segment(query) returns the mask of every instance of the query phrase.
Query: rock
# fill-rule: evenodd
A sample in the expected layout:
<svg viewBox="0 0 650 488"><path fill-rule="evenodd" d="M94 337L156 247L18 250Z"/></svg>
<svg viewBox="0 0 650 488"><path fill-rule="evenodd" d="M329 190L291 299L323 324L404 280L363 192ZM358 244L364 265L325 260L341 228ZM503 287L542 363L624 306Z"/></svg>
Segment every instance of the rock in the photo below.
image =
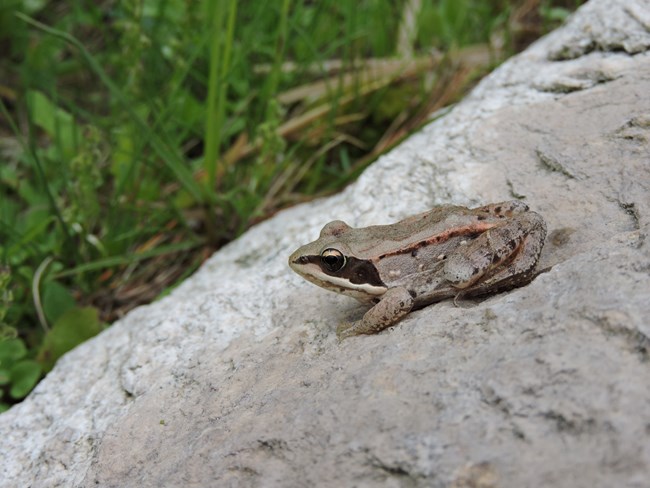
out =
<svg viewBox="0 0 650 488"><path fill-rule="evenodd" d="M3 456L1 486L141 486L288 486L541 487L646 486L650 477L650 133L650 4L641 0L592 0L559 29L500 67L455 108L377 162L342 194L285 211L221 250L170 296L133 312L100 335L66 355L28 399L0 416ZM552 268L527 286L471 304L443 302L412 313L398 325L378 335L352 338L338 344L334 331L340 321L360 316L364 308L350 299L314 287L290 272L285 259L298 245L314 238L323 224L338 217L356 226L390 222L444 202L473 205L519 197L545 216L550 230L540 266Z"/></svg>

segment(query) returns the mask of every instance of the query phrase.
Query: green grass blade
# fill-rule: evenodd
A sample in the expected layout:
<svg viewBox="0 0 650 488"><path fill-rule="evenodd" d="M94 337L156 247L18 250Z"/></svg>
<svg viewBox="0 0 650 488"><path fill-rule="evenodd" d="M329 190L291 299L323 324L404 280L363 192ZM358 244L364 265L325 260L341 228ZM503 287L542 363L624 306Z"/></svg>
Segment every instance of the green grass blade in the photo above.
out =
<svg viewBox="0 0 650 488"><path fill-rule="evenodd" d="M214 192L217 186L217 173L220 150L224 129L226 95L228 87L227 76L230 66L230 60L232 49L237 6L236 0L229 0L226 8L226 0L215 2L209 2L207 10L208 14L212 20L211 24L210 55L207 108L204 159L204 166L206 170L208 192ZM227 10L226 30L225 37L222 38L222 34L224 19L224 10Z"/></svg>

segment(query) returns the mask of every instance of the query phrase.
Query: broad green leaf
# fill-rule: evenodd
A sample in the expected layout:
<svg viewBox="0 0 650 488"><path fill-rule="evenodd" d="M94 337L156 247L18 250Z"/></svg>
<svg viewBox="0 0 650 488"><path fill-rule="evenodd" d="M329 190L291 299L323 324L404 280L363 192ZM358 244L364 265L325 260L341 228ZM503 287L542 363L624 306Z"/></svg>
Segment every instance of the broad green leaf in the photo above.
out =
<svg viewBox="0 0 650 488"><path fill-rule="evenodd" d="M9 165L0 165L0 182L7 187L15 191L19 185L19 178L17 172L15 168Z"/></svg>
<svg viewBox="0 0 650 488"><path fill-rule="evenodd" d="M0 341L0 365L4 366L12 363L25 356L27 352L25 345L21 339L8 339L10 340Z"/></svg>
<svg viewBox="0 0 650 488"><path fill-rule="evenodd" d="M10 379L10 371L7 369L0 368L0 386L3 386L9 383Z"/></svg>
<svg viewBox="0 0 650 488"><path fill-rule="evenodd" d="M42 284L42 299L43 307L46 317L50 323L54 323L67 311L75 306L75 301L69 291L62 285L55 281L47 281Z"/></svg>
<svg viewBox="0 0 650 488"><path fill-rule="evenodd" d="M24 221L22 226L18 224L24 230L23 243L28 243L35 240L40 244L42 244L42 240L51 224L56 221L55 217L51 214L50 210L44 205L34 205L32 202L30 209L24 213Z"/></svg>
<svg viewBox="0 0 650 488"><path fill-rule="evenodd" d="M0 343L4 342L4 341L16 338L18 334L16 328L7 324L0 322ZM0 320L2 320L10 313L10 309L4 309L1 307L6 306L1 303L1 294L0 296ZM2 293L0 290L0 294Z"/></svg>
<svg viewBox="0 0 650 488"><path fill-rule="evenodd" d="M22 0L22 4L26 12L32 14L37 12L43 8L47 4L47 0Z"/></svg>
<svg viewBox="0 0 650 488"><path fill-rule="evenodd" d="M56 105L42 93L38 91L33 90L27 92L27 98L33 122L50 136L64 159L69 159L75 154L80 137L80 132L71 114Z"/></svg>
<svg viewBox="0 0 650 488"><path fill-rule="evenodd" d="M41 367L36 361L30 360L22 360L11 368L10 373L11 381L10 396L15 399L19 399L23 398L31 391L38 381L41 375Z"/></svg>
<svg viewBox="0 0 650 488"><path fill-rule="evenodd" d="M100 332L102 328L98 316L98 310L92 307L75 307L65 312L54 324L52 328L45 336L37 357L37 361L41 364L45 372L49 372L60 357L67 352L79 344L91 338Z"/></svg>
<svg viewBox="0 0 650 488"><path fill-rule="evenodd" d="M46 206L48 203L47 195L41 190L35 186L34 182L30 181L26 179L21 179L18 185L17 191L20 196L24 201L32 206Z"/></svg>
<svg viewBox="0 0 650 488"><path fill-rule="evenodd" d="M205 118L205 106L198 100L187 90L179 90L177 102L177 112L176 117L180 118L190 127L194 127Z"/></svg>

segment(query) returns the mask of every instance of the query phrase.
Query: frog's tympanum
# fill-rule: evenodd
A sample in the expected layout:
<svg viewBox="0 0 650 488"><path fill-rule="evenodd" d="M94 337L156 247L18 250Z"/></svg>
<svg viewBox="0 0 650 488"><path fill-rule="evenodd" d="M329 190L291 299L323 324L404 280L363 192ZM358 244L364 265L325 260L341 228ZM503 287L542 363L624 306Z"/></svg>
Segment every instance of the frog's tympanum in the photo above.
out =
<svg viewBox="0 0 650 488"><path fill-rule="evenodd" d="M337 332L340 339L359 334L373 334L393 325L412 310L447 298L475 296L498 292L528 283L533 279L546 234L546 226L542 217L520 201L509 201L471 209L460 206L443 205L393 224L354 229L341 221L329 222L322 230L318 239L299 248L289 258L289 266L304 278L322 287L374 305L359 321L339 325Z"/></svg>

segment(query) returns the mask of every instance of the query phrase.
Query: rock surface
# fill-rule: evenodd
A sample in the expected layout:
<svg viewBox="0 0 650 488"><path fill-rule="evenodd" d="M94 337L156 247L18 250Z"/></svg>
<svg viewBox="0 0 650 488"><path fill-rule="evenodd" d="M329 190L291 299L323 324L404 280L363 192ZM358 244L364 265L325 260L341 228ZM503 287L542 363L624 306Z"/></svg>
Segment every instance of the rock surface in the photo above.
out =
<svg viewBox="0 0 650 488"><path fill-rule="evenodd" d="M545 487L648 486L650 468L650 4L642 0L592 0L559 29L492 73L467 99L372 166L342 194L285 211L215 254L203 268L165 299L135 311L101 335L66 355L26 401L0 416L3 461L0 470L1 487L96 486L282 486ZM290 272L285 259L296 246L314 238L322 224L339 217L356 226L390 222L440 203L474 205L519 197L545 216L550 230L541 265L553 267L526 286L467 307L443 302L413 313L398 325L378 335L352 338L338 345L334 331L340 321L361 315L364 308L352 300L314 287Z"/></svg>

